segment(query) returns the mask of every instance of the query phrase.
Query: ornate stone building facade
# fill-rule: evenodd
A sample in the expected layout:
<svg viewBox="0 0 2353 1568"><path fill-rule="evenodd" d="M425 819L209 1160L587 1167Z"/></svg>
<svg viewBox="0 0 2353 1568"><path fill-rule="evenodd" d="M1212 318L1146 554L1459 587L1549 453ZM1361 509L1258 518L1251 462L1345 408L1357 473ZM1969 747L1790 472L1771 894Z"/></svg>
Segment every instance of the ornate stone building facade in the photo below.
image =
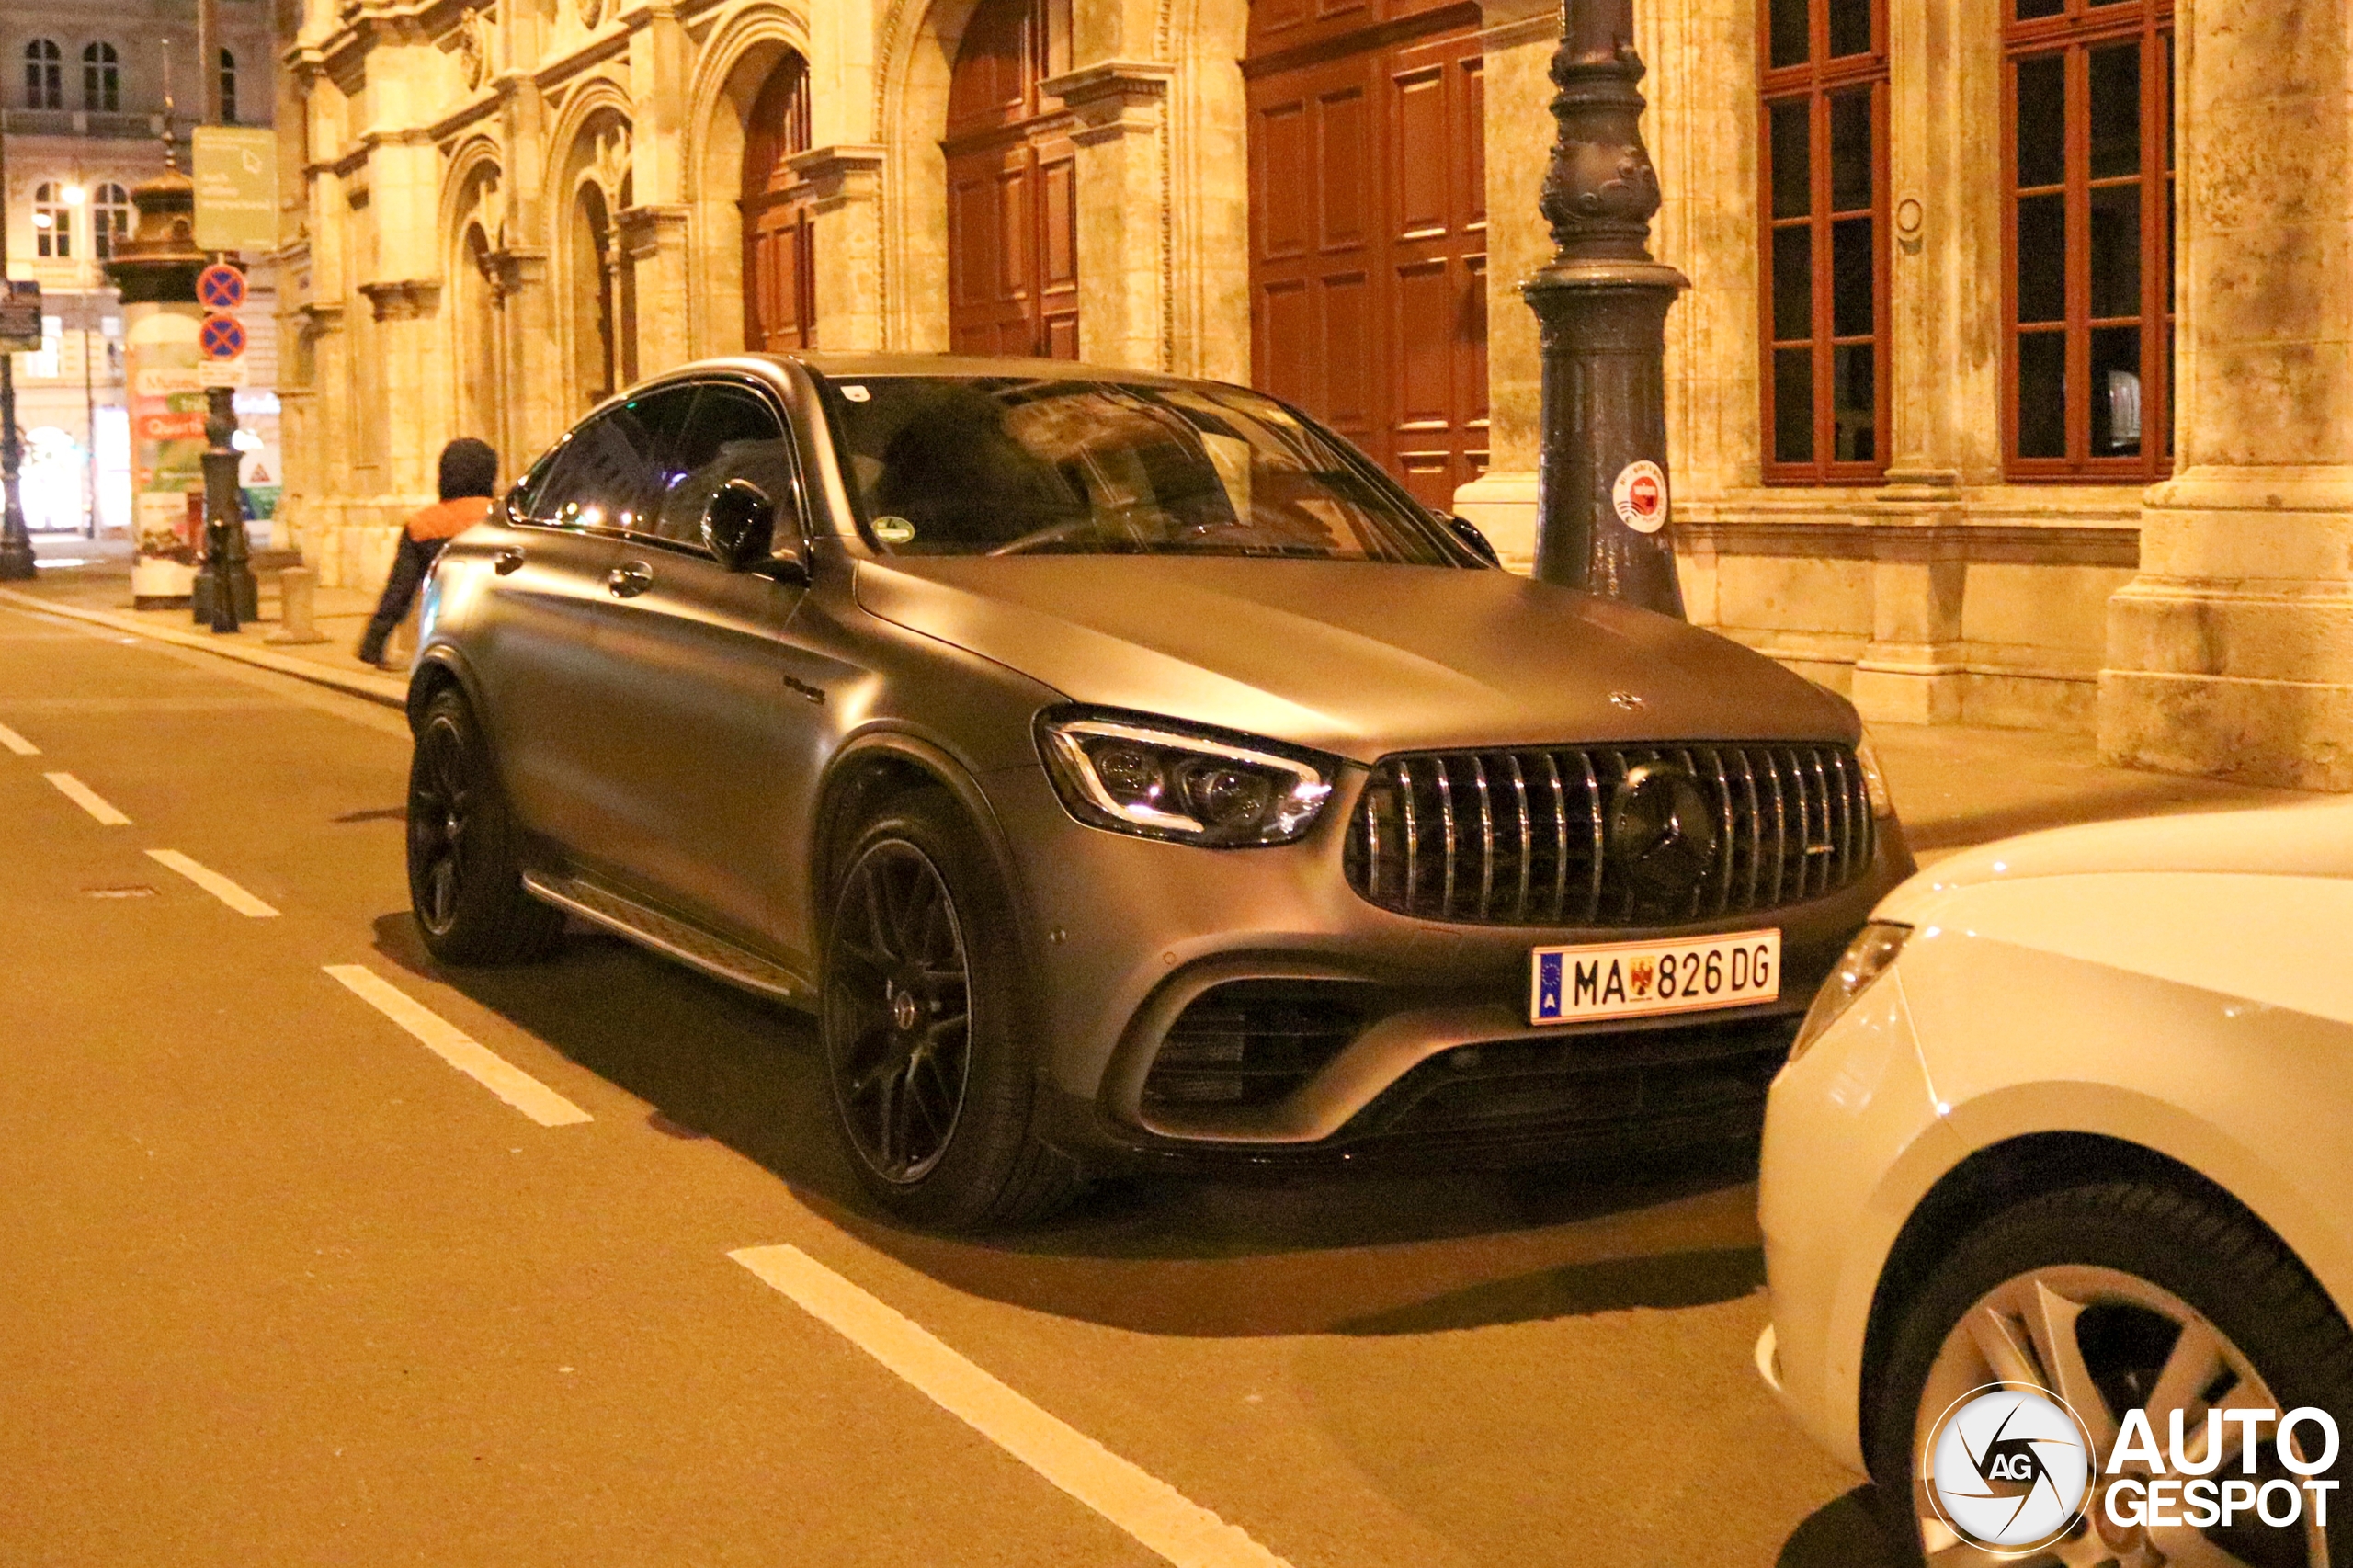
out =
<svg viewBox="0 0 2353 1568"><path fill-rule="evenodd" d="M1331 419L1429 501L1475 517L1519 561L1532 544L1538 369L1535 324L1517 289L1550 251L1534 199L1548 145L1556 6L1528 0L287 0L288 345L282 381L295 531L332 579L379 571L389 522L424 495L442 440L478 433L520 461L608 391L694 356L803 346L1050 353L1256 381ZM2347 0L1643 0L1651 146L1667 193L1655 250L1692 280L1669 322L1669 414L1679 543L1693 618L1768 650L1883 719L2095 728L2112 755L2151 765L2353 789L2353 186Z"/></svg>

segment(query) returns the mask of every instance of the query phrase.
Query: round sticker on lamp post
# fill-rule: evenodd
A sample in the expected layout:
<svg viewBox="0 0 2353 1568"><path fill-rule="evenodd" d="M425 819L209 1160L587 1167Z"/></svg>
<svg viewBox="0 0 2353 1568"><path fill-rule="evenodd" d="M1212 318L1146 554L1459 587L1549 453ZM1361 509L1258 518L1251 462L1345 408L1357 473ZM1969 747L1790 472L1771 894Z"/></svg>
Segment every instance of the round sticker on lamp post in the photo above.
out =
<svg viewBox="0 0 2353 1568"><path fill-rule="evenodd" d="M246 278L242 269L226 263L216 263L206 267L198 278L198 299L208 312L233 312L242 307L246 298Z"/></svg>
<svg viewBox="0 0 2353 1568"><path fill-rule="evenodd" d="M1614 509L1623 524L1644 536L1657 533L1665 524L1668 509L1668 492L1666 475L1657 463L1641 459L1621 469L1612 487Z"/></svg>

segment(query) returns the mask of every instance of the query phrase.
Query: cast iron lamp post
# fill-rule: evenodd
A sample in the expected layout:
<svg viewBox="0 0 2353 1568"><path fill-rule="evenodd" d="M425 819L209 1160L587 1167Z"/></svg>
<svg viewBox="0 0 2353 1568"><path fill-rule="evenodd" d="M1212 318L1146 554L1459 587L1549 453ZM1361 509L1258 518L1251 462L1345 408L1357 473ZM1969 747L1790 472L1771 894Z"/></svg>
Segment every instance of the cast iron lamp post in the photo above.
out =
<svg viewBox="0 0 2353 1568"><path fill-rule="evenodd" d="M1558 132L1540 203L1558 248L1551 263L1523 287L1540 322L1542 360L1536 575L1540 580L1579 587L1679 617L1683 610L1672 542L1666 466L1663 368L1665 315L1688 279L1649 254L1649 222L1661 205L1657 176L1639 134L1643 66L1633 44L1632 0L1563 0L1563 40L1551 65Z"/></svg>

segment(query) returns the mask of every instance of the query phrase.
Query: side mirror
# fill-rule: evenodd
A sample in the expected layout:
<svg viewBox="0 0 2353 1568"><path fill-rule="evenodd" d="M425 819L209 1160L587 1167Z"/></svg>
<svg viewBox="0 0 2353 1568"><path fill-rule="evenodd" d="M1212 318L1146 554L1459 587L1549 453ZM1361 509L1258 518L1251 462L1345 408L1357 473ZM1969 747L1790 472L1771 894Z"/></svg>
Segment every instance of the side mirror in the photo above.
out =
<svg viewBox="0 0 2353 1568"><path fill-rule="evenodd" d="M765 562L772 552L776 514L774 505L766 493L748 480L738 478L726 481L706 504L700 526L702 542L712 557L730 571L747 571Z"/></svg>
<svg viewBox="0 0 2353 1568"><path fill-rule="evenodd" d="M1490 565L1500 566L1500 559L1493 545L1477 527L1467 519L1458 516L1451 516L1447 518L1449 528L1460 542Z"/></svg>

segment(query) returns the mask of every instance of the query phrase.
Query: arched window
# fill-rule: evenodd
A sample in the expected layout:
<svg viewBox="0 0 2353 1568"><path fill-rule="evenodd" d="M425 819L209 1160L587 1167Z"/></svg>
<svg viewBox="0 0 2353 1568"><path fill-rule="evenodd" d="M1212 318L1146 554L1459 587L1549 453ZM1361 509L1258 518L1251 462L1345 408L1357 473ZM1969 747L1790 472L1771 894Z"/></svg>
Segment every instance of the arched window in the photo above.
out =
<svg viewBox="0 0 2353 1568"><path fill-rule="evenodd" d="M92 255L102 261L112 257L119 244L129 237L132 210L127 190L118 183L107 182L95 187L92 196Z"/></svg>
<svg viewBox="0 0 2353 1568"><path fill-rule="evenodd" d="M2147 483L2169 470L2173 314L2172 0L2009 0L2005 35L2004 420L2010 478Z"/></svg>
<svg viewBox="0 0 2353 1568"><path fill-rule="evenodd" d="M82 51L84 109L92 112L116 112L119 107L119 75L118 52L112 43L92 42Z"/></svg>
<svg viewBox="0 0 2353 1568"><path fill-rule="evenodd" d="M805 60L788 50L771 71L747 120L741 201L746 347L756 351L800 349L814 346L813 218L812 195L796 181L787 160L809 149L811 138L809 73Z"/></svg>
<svg viewBox="0 0 2353 1568"><path fill-rule="evenodd" d="M73 255L73 208L64 199L63 187L54 182L42 182L35 188L33 218L37 256L43 258L70 258Z"/></svg>
<svg viewBox="0 0 2353 1568"><path fill-rule="evenodd" d="M1768 481L1790 483L1874 481L1884 472L1887 343L1886 101L1890 74L1881 0L1772 0L1764 28L1762 159L1764 401Z"/></svg>
<svg viewBox="0 0 2353 1568"><path fill-rule="evenodd" d="M232 51L224 47L218 51L220 116L222 123L231 125L238 123L237 89L237 67L235 58Z"/></svg>
<svg viewBox="0 0 2353 1568"><path fill-rule="evenodd" d="M589 179L579 186L573 207L570 258L574 375L584 406L592 405L613 394L629 379L623 364L618 277L622 262L602 187Z"/></svg>
<svg viewBox="0 0 2353 1568"><path fill-rule="evenodd" d="M25 45L25 105L31 109L61 109L63 106L62 51L53 40L35 38Z"/></svg>

